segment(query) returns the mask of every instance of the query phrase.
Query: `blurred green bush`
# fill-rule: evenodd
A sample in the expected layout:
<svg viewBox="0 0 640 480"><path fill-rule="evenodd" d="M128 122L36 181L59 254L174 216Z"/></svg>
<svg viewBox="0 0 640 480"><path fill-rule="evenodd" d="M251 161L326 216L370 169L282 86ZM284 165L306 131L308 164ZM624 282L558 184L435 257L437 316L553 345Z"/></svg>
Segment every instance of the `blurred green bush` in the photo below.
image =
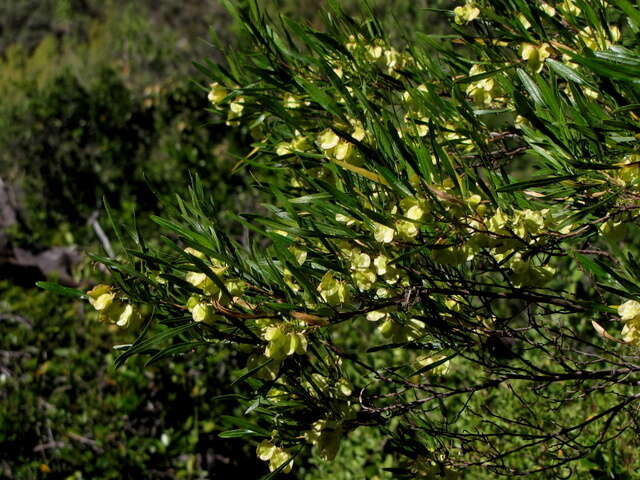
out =
<svg viewBox="0 0 640 480"><path fill-rule="evenodd" d="M32 242L47 243L41 237L63 223L73 224L75 230L86 223L92 212L102 210L103 197L117 209L126 209L130 205L140 211L158 211L158 197L169 192L169 185L188 184L190 174L197 173L217 188L211 191L217 200L222 201L245 184L243 178L229 174L234 152L238 147L222 128L206 126L206 112L201 93L195 85L189 83L151 87L137 95L123 83L113 70L104 68L90 86L85 86L69 71L63 72L44 87L27 92L23 103L5 112L0 138L6 147L0 155L0 167L21 188L25 202L25 219Z"/></svg>
<svg viewBox="0 0 640 480"><path fill-rule="evenodd" d="M0 346L0 478L34 479L50 471L55 478L115 479L122 478L209 478L205 472L214 469L219 479L238 471L255 478L265 467L252 460L250 454L234 443L218 438L218 433L225 428L221 416L232 411L224 400L215 400L221 379L226 377L233 359L227 354L211 351L206 361L197 363L166 362L144 369L134 363L115 370L110 344L132 341L129 335L115 332L97 321L94 314L85 315L78 304L51 301L47 292L26 292L3 281L0 285L0 321L4 326Z"/></svg>

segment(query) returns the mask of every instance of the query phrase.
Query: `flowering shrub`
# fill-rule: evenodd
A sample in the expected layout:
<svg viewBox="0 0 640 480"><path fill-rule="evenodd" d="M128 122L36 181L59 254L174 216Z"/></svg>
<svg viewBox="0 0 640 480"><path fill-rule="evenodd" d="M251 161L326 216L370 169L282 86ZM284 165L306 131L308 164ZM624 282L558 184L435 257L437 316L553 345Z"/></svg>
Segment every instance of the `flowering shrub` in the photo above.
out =
<svg viewBox="0 0 640 480"><path fill-rule="evenodd" d="M391 45L375 18L358 25L335 8L323 33L285 19L277 29L252 2L247 10L233 10L253 40L254 49L242 56L229 54L227 66L207 65L212 114L228 125L251 131L254 149L243 161L249 168L273 170L288 180L288 187L269 186L273 202L236 220L254 234L250 242L230 237L216 223L216 207L197 178L189 198L178 199L173 217L154 219L167 233L165 249L151 249L135 234L136 245L119 261L96 257L113 270L113 285L95 287L88 297L112 322L127 323L138 316L143 325L137 342L123 347L118 364L135 355L152 353L154 360L215 344L246 359L237 381L246 383L247 412L224 437L247 437L273 473L295 471L296 458L305 452L329 461L339 453L341 440L356 430L371 429L383 434L396 462L392 470L399 479L547 472L560 475L590 467L577 461L607 447L619 451L626 469L635 468L627 446L637 445L637 356L640 286L636 221L640 207L639 45L640 11L625 0L544 2L499 0L467 2L451 11L453 35L435 36L419 32L404 45Z"/></svg>

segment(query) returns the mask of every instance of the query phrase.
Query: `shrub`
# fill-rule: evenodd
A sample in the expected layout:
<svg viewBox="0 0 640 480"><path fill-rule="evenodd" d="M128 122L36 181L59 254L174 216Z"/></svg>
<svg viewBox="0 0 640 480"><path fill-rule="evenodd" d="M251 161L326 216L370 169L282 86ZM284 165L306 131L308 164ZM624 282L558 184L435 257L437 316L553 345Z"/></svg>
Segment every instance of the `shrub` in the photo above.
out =
<svg viewBox="0 0 640 480"><path fill-rule="evenodd" d="M342 13L335 2L324 33L284 18L277 26L255 4L232 11L244 25L254 47L248 52L227 55L228 67L209 64L202 69L210 76L210 101L217 117L231 126L250 129L255 142L244 162L253 168L275 171L289 180L287 187L273 185L266 215L249 211L236 219L254 234L248 243L226 234L216 220L218 208L198 179L189 195L179 199L172 214L154 220L168 233L164 248L151 248L136 235L121 261L97 257L113 271L113 287L100 286L88 293L107 321L122 322L121 309L134 306L126 322L143 326L139 338L118 356L118 365L138 354L156 359L213 346L247 362L235 381L245 384L246 412L223 437L246 437L274 473L287 472L310 452L316 460L333 460L344 437L369 429L393 460L393 478L517 475L621 475L637 468L637 351L640 316L640 269L637 262L640 171L637 74L640 61L638 38L640 11L625 0L569 0L553 5L535 0L470 1L449 13L455 35L407 34L406 43L391 46L375 17L358 24Z"/></svg>
<svg viewBox="0 0 640 480"><path fill-rule="evenodd" d="M207 127L206 104L201 99L198 88L194 85L170 83L139 93L129 88L113 70L106 68L89 86L85 86L69 71L60 74L42 88L35 88L23 102L6 112L4 128L0 140L6 149L0 155L0 165L8 179L20 185L24 199L25 232L21 232L29 243L49 243L50 232L63 224L72 225L76 240L84 244L93 236L88 227L85 235L81 229L93 213L102 210L102 200L106 200L123 215L135 208L139 211L157 211L162 197L177 189L185 189L191 173L200 173L207 182L219 185L214 194L220 202L225 201L229 193L244 186L244 179L230 173L238 143L225 127ZM213 168L213 151L218 153L215 161L220 168Z"/></svg>
<svg viewBox="0 0 640 480"><path fill-rule="evenodd" d="M229 192L244 186L243 178L228 174L236 156L247 152L238 149L235 135L223 126L210 127L205 99L188 77L189 61L179 60L185 49L196 55L206 28L202 17L212 16L221 6L185 8L171 21L164 19L177 2L165 2L150 15L150 7L123 2L84 2L49 0L42 2L22 1L1 6L4 26L15 43L1 46L3 55L0 73L0 92L6 100L0 108L0 168L3 180L19 188L22 216L19 231L13 240L31 249L35 245L56 245L64 231L65 243L87 244L96 237L86 222L101 210L104 196L120 217L131 218L134 207L137 212L158 211L161 196L185 190L190 175L197 173L206 181L217 184L216 197L222 203Z"/></svg>
<svg viewBox="0 0 640 480"><path fill-rule="evenodd" d="M81 305L53 301L50 293L19 288L0 280L0 321L4 327L0 346L0 477L8 479L30 479L44 476L77 479L116 479L137 476L145 478L213 478L206 472L215 472L215 478L225 478L235 473L247 479L258 475L262 467L260 460L252 460L252 453L217 436L229 427L223 415L242 414L230 400L214 399L229 391L225 382L231 369L230 352L212 351L206 361L168 362L144 367L141 361L117 370L113 364L112 343L130 343L133 339L131 334L112 326L99 324L94 313L83 309Z"/></svg>

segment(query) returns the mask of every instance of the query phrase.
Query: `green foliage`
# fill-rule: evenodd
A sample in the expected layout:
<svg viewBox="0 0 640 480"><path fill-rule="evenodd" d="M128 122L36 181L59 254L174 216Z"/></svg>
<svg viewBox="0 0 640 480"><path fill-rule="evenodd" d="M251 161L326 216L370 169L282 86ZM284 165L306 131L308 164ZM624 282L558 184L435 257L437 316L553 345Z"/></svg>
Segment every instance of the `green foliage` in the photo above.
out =
<svg viewBox="0 0 640 480"><path fill-rule="evenodd" d="M215 187L216 198L222 202L232 192L236 192L235 201L250 205L254 198L238 192L244 189L245 179L229 173L237 155L247 152L237 139L243 138L239 131L231 134L223 127L209 125L205 98L189 78L191 56L200 56L210 48L203 40L207 30L206 20L221 12L221 6L180 6L170 1L156 7L128 2L22 1L2 6L6 30L3 42L13 33L14 42L3 46L3 57L0 70L0 92L5 100L0 107L0 168L4 180L19 188L21 195L22 219L13 241L28 246L78 243L86 245L96 237L87 221L102 211L103 199L107 200L122 218L133 218L133 212L160 211L162 197L185 188L191 175L196 173ZM146 230L144 215L139 228ZM230 33L226 31L220 34L225 39ZM108 235L112 233L102 221Z"/></svg>
<svg viewBox="0 0 640 480"><path fill-rule="evenodd" d="M356 430L341 442L340 451L333 461L328 462L316 456L310 458L310 465L306 468L302 468L297 477L306 480L334 479L339 480L354 480L362 478L384 480L393 478L392 473L386 470L393 467L393 455L385 451L386 439L377 432L361 428Z"/></svg>
<svg viewBox="0 0 640 480"><path fill-rule="evenodd" d="M101 259L113 272L113 299L138 309L153 308L155 315L119 359L158 354L145 351L150 344L168 354L196 341L230 348L246 356L246 369L236 375L246 394L245 411L225 437L246 437L276 476L311 457L332 461L343 438L369 428L373 438L384 438L395 478L448 478L524 474L541 476L614 475L637 470L637 405L635 357L640 336L640 271L638 267L638 154L637 10L626 2L568 1L553 6L542 2L477 1L451 11L453 35L406 34L404 43L393 46L374 17L358 22L346 16L335 1L324 32L284 18L274 23L256 2L231 10L251 39L249 52L229 52L225 66L210 62L200 67L211 79L209 99L220 122L250 130L255 142L243 163L254 171L276 171L289 185L271 185L267 213L247 212L236 220L253 233L250 243L228 234L217 219L218 207L201 180L164 215L153 219L166 233L164 248L149 247L135 235L125 261Z"/></svg>
<svg viewBox="0 0 640 480"><path fill-rule="evenodd" d="M23 80L35 81L41 86L66 67L84 82L88 81L98 72L108 66L115 68L132 84L143 86L156 81L158 77L175 78L188 71L188 61L180 57L184 50L198 51L192 43L205 36L208 28L205 18L221 13L219 6L183 7L178 9L178 2L164 1L160 6L155 2L102 1L88 0L20 0L3 4L0 8L3 35L0 39L0 48L7 62L0 77L0 89L8 88L7 79L20 84ZM21 98L12 98L10 102L17 102ZM180 9L180 16L174 13ZM20 94L19 89L12 92Z"/></svg>
<svg viewBox="0 0 640 480"><path fill-rule="evenodd" d="M12 180L20 184L26 200L26 235L34 243L43 242L51 230L63 223L73 225L76 241L87 242L80 230L94 211L101 211L103 199L119 210L126 210L130 204L143 211L158 211L158 198L171 193L176 184L187 184L191 173L198 172L209 182L217 185L215 193L217 199L222 202L229 193L243 185L243 179L228 173L233 161L234 143L223 128L206 127L206 114L198 88L189 84L158 86L139 95L129 89L113 71L107 69L102 72L91 86L85 87L67 70L43 88L30 91L20 105L5 113L1 139L5 148L0 158L0 165Z"/></svg>
<svg viewBox="0 0 640 480"><path fill-rule="evenodd" d="M189 13L204 8L188 2L116 2L23 0L0 5L4 36L0 91L5 99L0 117L1 170L20 180L27 200L26 223L12 241L26 244L86 243L94 234L83 224L107 197L116 225L126 224L136 210L137 224L117 259L95 258L111 268L113 288L97 287L89 297L105 322L120 322L125 306L138 338L118 332L76 304L63 304L51 294L77 295L77 291L42 285L50 291L37 293L0 285L0 317L8 326L0 348L0 475L33 479L47 470L64 478L121 478L124 471L140 477L257 478L267 467L245 460L254 447L277 475L290 469L296 478L485 478L529 472L531 477L632 478L637 474L637 347L640 329L638 246L638 10L630 1L474 2L432 15L412 1L385 12L385 2L372 1L371 17L340 1L323 25L315 7L285 2L258 8L256 2L230 2L238 25L245 24L244 51L228 54L226 64L203 63L211 85L210 106L202 90L184 82L185 61L205 55L190 46L211 17ZM232 165L256 179L257 189L237 196L246 179L229 173ZM21 20L27 14L51 22L53 35ZM173 32L157 27L162 16L181 26ZM190 193L181 187L192 172L199 175ZM275 17L283 12L309 20L301 23ZM241 213L230 226L228 209ZM209 23L230 24L222 14ZM267 204L256 208L257 191ZM454 20L444 35L444 19Z"/></svg>
<svg viewBox="0 0 640 480"><path fill-rule="evenodd" d="M210 127L205 94L185 78L192 59L201 57L211 49L203 40L209 25L215 26L221 38L228 38L229 21L218 6L167 1L133 5L129 2L21 1L0 4L2 64L0 70L0 92L4 98L0 110L1 176L22 187L21 223L9 233L11 244L25 248L65 244L95 244L95 234L85 221L94 211L100 211L105 196L119 221L139 215L138 228L150 236L146 212L161 209L160 197L180 191L192 173L199 173L220 205L228 201L252 210L256 193L242 191L246 180L229 172L237 154L244 153L243 134L218 126ZM219 440L218 433L231 427L220 416L240 413L232 399L216 399L218 385L226 385L236 358L213 350L207 362L168 361L196 347L192 344L151 355L154 363L165 360L143 374L140 362L117 370L112 367L112 343L129 343L132 339L96 322L94 315L78 320L78 309L60 304L56 295L76 291L43 283L48 293L20 290L4 282L0 288L0 317L4 326L0 370L2 375L0 461L0 476L10 478L36 478L47 473L63 478L121 478L124 471L146 478L199 478L235 474L252 479L265 469L241 443ZM96 281L101 276L85 263L73 276L78 282ZM101 219L102 225L111 237L109 221Z"/></svg>
<svg viewBox="0 0 640 480"><path fill-rule="evenodd" d="M130 335L119 333L97 321L94 313L84 314L81 304L52 302L49 293L18 289L3 282L0 286L0 319L4 325L0 348L2 369L0 377L0 473L3 478L40 478L41 472L50 471L58 478L122 478L123 474L148 478L208 478L206 471L215 471L218 479L240 472L249 477L260 475L263 466L246 459L250 456L238 444L218 439L218 433L228 427L221 416L234 410L227 400L216 400L222 380L235 362L233 353L207 348L205 362L168 362L143 370L140 361L119 369L114 368L112 344L131 342Z"/></svg>
<svg viewBox="0 0 640 480"><path fill-rule="evenodd" d="M105 197L120 220L143 214L137 229L148 234L150 226L144 212L161 212L162 197L183 190L193 172L210 182L212 195L222 203L235 191L234 203L252 205L254 195L240 193L246 180L229 172L237 154L247 151L237 146L243 135L209 124L205 94L185 76L196 45L210 49L198 36L205 36L208 22L186 7L179 16L170 14L167 1L150 16L136 7L90 2L58 2L60 17L51 15L54 2L19 1L0 4L2 62L0 70L0 91L4 99L0 108L0 175L19 190L19 223L7 232L10 245L36 251L41 246L75 244L99 246L89 218L102 210ZM229 400L214 400L237 360L227 353L209 349L209 362L193 364L167 360L143 374L142 363L119 369L113 368L113 343L130 343L133 339L99 323L93 313L85 317L81 305L60 304L56 296L76 290L44 283L47 293L17 288L4 281L0 286L0 321L4 327L0 350L0 477L5 478L108 478L121 478L125 474L148 478L209 478L213 470L223 479L233 472L256 478L265 469L243 446L218 439L218 432L229 428L220 416L239 411ZM102 277L86 260L72 275L83 286ZM99 220L114 246L118 246L106 217ZM170 28L161 15L169 15L174 23Z"/></svg>

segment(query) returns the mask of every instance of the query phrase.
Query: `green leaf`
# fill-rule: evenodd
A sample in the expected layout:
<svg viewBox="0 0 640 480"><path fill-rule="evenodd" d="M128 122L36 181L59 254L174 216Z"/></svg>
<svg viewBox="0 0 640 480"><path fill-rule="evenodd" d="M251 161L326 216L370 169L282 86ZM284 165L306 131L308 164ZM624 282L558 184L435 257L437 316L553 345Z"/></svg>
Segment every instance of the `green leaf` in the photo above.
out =
<svg viewBox="0 0 640 480"><path fill-rule="evenodd" d="M550 58L545 61L554 71L567 80L580 84L580 85L588 83L577 71L556 60Z"/></svg>
<svg viewBox="0 0 640 480"><path fill-rule="evenodd" d="M145 367L149 366L165 358L190 351L200 346L207 345L209 344L209 342L201 341L197 341L193 342L190 342L173 345L164 349L160 351L154 355L145 363Z"/></svg>
<svg viewBox="0 0 640 480"><path fill-rule="evenodd" d="M86 294L79 290L67 287L65 287L53 282L40 281L36 282L36 286L44 290L46 290L56 294L69 297L80 298L86 298Z"/></svg>
<svg viewBox="0 0 640 480"><path fill-rule="evenodd" d="M554 184L566 180L572 180L578 177L575 175L563 175L565 176L549 177L540 177L525 181L513 183L496 189L496 191L502 193L519 191L531 188L539 187Z"/></svg>
<svg viewBox="0 0 640 480"><path fill-rule="evenodd" d="M270 432L266 429L254 424L243 418L235 416L226 415L222 415L220 419L224 425L228 425L238 427L244 430L249 430L255 432L260 435L265 436L269 436Z"/></svg>
<svg viewBox="0 0 640 480"><path fill-rule="evenodd" d="M394 343L392 344L388 344L380 345L373 347L370 348L366 350L367 353L371 353L393 349L404 347L407 343Z"/></svg>
<svg viewBox="0 0 640 480"><path fill-rule="evenodd" d="M261 437L265 437L265 435L249 429L233 429L235 430L230 430L222 432L218 435L220 438L235 438L254 437L256 436Z"/></svg>
<svg viewBox="0 0 640 480"><path fill-rule="evenodd" d="M150 347L160 342L179 335L194 327L197 324L191 322L177 327L169 328L147 339L134 344L115 360L116 367L123 365L126 360L135 354L145 351Z"/></svg>
<svg viewBox="0 0 640 480"><path fill-rule="evenodd" d="M282 464L276 469L272 472L260 478L259 480L271 480L275 478L290 462L291 461L287 461ZM301 447L293 454L292 459L292 460L296 458L303 448Z"/></svg>
<svg viewBox="0 0 640 480"><path fill-rule="evenodd" d="M436 368L437 367L454 358L459 354L456 352L437 361L423 367L410 374L409 377L427 372Z"/></svg>
<svg viewBox="0 0 640 480"><path fill-rule="evenodd" d="M525 71L521 69L517 69L517 73L523 84L525 88L535 103L540 105L544 104L541 92L537 85Z"/></svg>
<svg viewBox="0 0 640 480"><path fill-rule="evenodd" d="M604 280L608 280L609 276L607 272L602 268L594 261L588 257L584 255L577 253L573 255L580 265L586 270L594 274L597 279Z"/></svg>
<svg viewBox="0 0 640 480"><path fill-rule="evenodd" d="M296 77L296 82L309 94L310 98L328 112L340 118L345 121L347 121L340 109L335 99L313 84L300 77Z"/></svg>
<svg viewBox="0 0 640 480"><path fill-rule="evenodd" d="M613 279L619 283L619 285L626 289L626 296L633 295L638 295L640 292L640 286L636 285L632 280L628 278L614 270L613 266L608 263L598 259L594 260L600 268L608 273Z"/></svg>
<svg viewBox="0 0 640 480"><path fill-rule="evenodd" d="M231 383L231 385L234 385L239 383L250 377L265 366L271 363L274 359L270 358L268 360L257 366L249 370Z"/></svg>

